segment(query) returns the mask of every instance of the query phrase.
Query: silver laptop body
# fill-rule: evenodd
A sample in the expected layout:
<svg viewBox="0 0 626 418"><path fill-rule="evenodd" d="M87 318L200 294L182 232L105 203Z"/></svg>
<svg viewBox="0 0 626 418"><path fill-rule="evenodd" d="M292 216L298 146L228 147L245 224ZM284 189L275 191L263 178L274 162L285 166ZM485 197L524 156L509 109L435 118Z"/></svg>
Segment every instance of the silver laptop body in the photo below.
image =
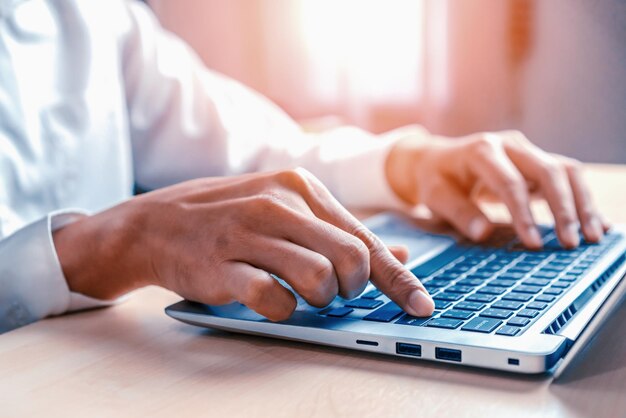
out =
<svg viewBox="0 0 626 418"><path fill-rule="evenodd" d="M238 303L221 306L209 306L183 300L166 308L167 315L184 322L199 326L398 356L418 360L427 360L528 374L550 372L561 373L564 368L595 334L611 311L620 303L626 287L622 279L626 272L626 226L616 226L599 245L581 245L579 250L568 252L554 246L556 240L551 229L544 228L545 251L534 253L523 249L513 241L495 243L496 247L481 247L469 244L457 237L428 229L428 225L416 225L415 221L393 213L385 213L369 219L365 224L388 244L406 244L409 248L411 257L407 265L426 285L441 305L432 319L425 320L390 311L395 305L384 295L376 296L376 290L370 283L363 293L370 299L358 298L367 308L349 308L352 302L337 298L325 309L311 307L299 297L296 311L288 320L276 323L268 320ZM483 271L500 259L511 262L504 269L487 274ZM470 277L484 276L484 283L473 286L462 286L457 283L479 283ZM484 305L481 309L462 311L458 306L475 308ZM504 291L502 286L489 285L493 282L509 284ZM452 316L459 314L467 319L445 317L450 311ZM510 313L496 307L508 306Z"/></svg>

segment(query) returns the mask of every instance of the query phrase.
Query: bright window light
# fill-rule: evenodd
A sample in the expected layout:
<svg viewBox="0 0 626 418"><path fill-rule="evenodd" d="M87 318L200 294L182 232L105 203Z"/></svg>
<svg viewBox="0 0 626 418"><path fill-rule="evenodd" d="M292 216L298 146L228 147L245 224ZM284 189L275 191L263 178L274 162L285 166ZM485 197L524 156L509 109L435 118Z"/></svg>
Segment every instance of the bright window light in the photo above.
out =
<svg viewBox="0 0 626 418"><path fill-rule="evenodd" d="M424 2L412 0L395 0L391 2L382 0L300 0L300 13L302 34L315 74L315 91L320 98L332 100L344 95L377 101L414 101L420 98L424 56L423 31Z"/></svg>

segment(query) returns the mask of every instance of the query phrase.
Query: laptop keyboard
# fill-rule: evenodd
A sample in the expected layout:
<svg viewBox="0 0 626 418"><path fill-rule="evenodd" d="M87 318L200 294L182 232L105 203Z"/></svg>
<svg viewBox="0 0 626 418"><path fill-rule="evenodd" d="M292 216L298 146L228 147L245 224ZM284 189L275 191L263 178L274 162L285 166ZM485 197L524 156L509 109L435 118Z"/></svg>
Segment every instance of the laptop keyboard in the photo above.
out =
<svg viewBox="0 0 626 418"><path fill-rule="evenodd" d="M580 246L573 250L565 250L560 247L552 229L543 229L544 251L530 251L523 248L508 229L500 231L483 247L467 247L456 245L411 271L420 279L435 301L435 312L431 317L421 318L410 316L378 290L370 287L359 298L332 305L320 311L319 315L413 326L429 327L468 332L509 336L519 336L529 327L590 269L596 261L613 246L621 236L615 233L608 233L600 244L589 244L582 241Z"/></svg>

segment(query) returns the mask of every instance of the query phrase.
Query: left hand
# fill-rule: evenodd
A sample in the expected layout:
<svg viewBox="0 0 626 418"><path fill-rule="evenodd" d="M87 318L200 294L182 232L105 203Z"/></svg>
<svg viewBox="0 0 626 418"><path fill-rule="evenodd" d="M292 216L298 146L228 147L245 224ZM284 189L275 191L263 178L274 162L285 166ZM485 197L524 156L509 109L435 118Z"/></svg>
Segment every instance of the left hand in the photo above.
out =
<svg viewBox="0 0 626 418"><path fill-rule="evenodd" d="M566 248L575 248L579 243L579 226L587 242L598 242L608 227L592 204L589 191L581 176L581 164L576 160L547 153L531 143L523 134L517 131L503 131L494 133L480 133L457 139L438 137L426 142L410 138L399 141L391 150L386 165L387 178L392 188L402 199L411 204L423 203L438 217L442 218L466 236L476 242L486 240L493 230L493 225L478 207L473 198L481 189L485 189L498 198L506 205L511 215L513 226L524 245L533 249L541 248L542 242L530 209L530 192L537 192L545 198L555 219L555 226L560 243Z"/></svg>

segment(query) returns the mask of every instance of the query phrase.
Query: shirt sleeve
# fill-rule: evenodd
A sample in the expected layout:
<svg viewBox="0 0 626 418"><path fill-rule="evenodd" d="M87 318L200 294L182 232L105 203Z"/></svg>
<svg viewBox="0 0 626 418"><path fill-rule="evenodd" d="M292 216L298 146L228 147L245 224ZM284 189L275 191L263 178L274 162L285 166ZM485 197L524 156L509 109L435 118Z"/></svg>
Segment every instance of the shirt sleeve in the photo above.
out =
<svg viewBox="0 0 626 418"><path fill-rule="evenodd" d="M395 139L393 135L374 135L356 128L345 128L314 135L304 133L288 115L266 98L237 82L207 69L192 50L182 41L160 27L156 19L144 4L129 3L130 24L123 41L123 72L131 133L136 182L145 188L157 188L196 177L234 175L249 172L304 167L316 175L344 205L351 207L396 207L402 204L387 184L384 167L386 156Z"/></svg>
<svg viewBox="0 0 626 418"><path fill-rule="evenodd" d="M25 325L43 318L71 311L110 305L115 302L101 301L70 291L64 276L57 256L52 237L52 232L84 216L84 212L68 210L53 212L0 240L0 333Z"/></svg>

